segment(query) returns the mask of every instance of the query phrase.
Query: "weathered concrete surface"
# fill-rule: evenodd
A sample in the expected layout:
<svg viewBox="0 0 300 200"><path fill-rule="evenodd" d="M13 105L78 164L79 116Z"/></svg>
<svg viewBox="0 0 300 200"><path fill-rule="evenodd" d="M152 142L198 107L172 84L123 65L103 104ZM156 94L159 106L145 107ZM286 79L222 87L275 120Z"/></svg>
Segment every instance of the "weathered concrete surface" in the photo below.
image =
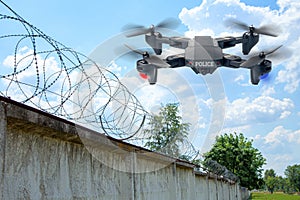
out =
<svg viewBox="0 0 300 200"><path fill-rule="evenodd" d="M1 97L0 102L0 168L1 178L0 189L1 199L119 199L130 200L141 199L219 199L240 199L247 191L240 192L240 186L210 177L206 174L195 172L192 164L178 160L135 146L107 137L102 134L89 130L70 122L42 112Z"/></svg>
<svg viewBox="0 0 300 200"><path fill-rule="evenodd" d="M4 189L4 181L5 169L4 171L5 165L5 148L6 140L7 126L7 122L5 108L5 106L1 101L0 106L0 157L0 171L1 175L0 180L1 180L0 185L0 198L3 199L4 199L3 193Z"/></svg>

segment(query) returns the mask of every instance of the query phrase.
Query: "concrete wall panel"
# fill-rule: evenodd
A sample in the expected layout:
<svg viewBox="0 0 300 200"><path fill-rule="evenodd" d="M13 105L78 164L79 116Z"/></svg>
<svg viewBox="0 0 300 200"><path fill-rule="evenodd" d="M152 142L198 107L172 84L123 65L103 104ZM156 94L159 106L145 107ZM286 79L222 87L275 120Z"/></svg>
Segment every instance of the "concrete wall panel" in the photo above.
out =
<svg viewBox="0 0 300 200"><path fill-rule="evenodd" d="M230 184L214 177L208 177L210 174L195 172L193 164L182 161L113 139L75 124L1 97L0 102L0 163L1 181L0 185L1 199L79 199L132 200L139 199L152 200L196 199L215 200L240 199L248 197L248 191L240 188L238 184Z"/></svg>

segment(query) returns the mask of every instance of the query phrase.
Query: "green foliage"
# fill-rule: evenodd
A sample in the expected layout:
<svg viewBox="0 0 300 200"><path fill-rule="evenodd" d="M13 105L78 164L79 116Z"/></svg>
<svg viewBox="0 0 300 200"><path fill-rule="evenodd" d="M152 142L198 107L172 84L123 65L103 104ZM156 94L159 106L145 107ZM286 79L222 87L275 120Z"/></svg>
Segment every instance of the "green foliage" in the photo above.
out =
<svg viewBox="0 0 300 200"><path fill-rule="evenodd" d="M287 179L280 176L276 176L276 179L277 183L275 187L275 190L273 191L284 192L285 190L285 189L288 185L287 181L288 181Z"/></svg>
<svg viewBox="0 0 300 200"><path fill-rule="evenodd" d="M295 170L296 166L288 166L285 172L287 176L287 178L284 178L280 176L276 176L276 174L274 170L272 169L266 170L264 176L265 185L269 192L273 193L274 192L282 192L292 194L296 192L297 190L293 181L298 181L297 176L295 173L297 170Z"/></svg>
<svg viewBox="0 0 300 200"><path fill-rule="evenodd" d="M182 123L182 119L179 115L178 103L173 103L171 104L167 104L166 106L162 106L158 115L154 115L148 123L149 127L148 129L144 130L145 134L148 135L148 142L146 142L145 147L151 150L161 152L171 156L177 157L181 157L184 159L189 159L189 157L185 155L180 155L180 144L182 144L187 137L190 125L190 124L186 123Z"/></svg>
<svg viewBox="0 0 300 200"><path fill-rule="evenodd" d="M274 193L272 194L268 193L254 192L252 193L251 194L251 198L249 199L254 200L299 200L300 198L298 195L291 195L280 193Z"/></svg>
<svg viewBox="0 0 300 200"><path fill-rule="evenodd" d="M291 181L287 178L284 178L283 181L282 190L284 193L293 194L296 192L296 191L293 186L290 182Z"/></svg>
<svg viewBox="0 0 300 200"><path fill-rule="evenodd" d="M225 134L217 137L216 141L211 150L204 155L205 159L209 159L217 161L220 164L224 166L239 177L241 185L251 190L255 188L259 188L263 184L262 173L262 167L265 163L266 160L258 150L252 146L252 142L245 138L242 133L238 134L234 133L235 134Z"/></svg>
<svg viewBox="0 0 300 200"><path fill-rule="evenodd" d="M264 178L267 179L269 177L276 177L276 173L275 173L274 169L267 169L264 174Z"/></svg>
<svg viewBox="0 0 300 200"><path fill-rule="evenodd" d="M267 187L269 192L273 193L278 183L277 177L274 177L270 176L265 179L265 183Z"/></svg>
<svg viewBox="0 0 300 200"><path fill-rule="evenodd" d="M298 192L300 192L300 165L298 165L296 164L292 166L288 166L285 171L285 174L292 188L293 189Z"/></svg>
<svg viewBox="0 0 300 200"><path fill-rule="evenodd" d="M275 169L269 169L265 171L264 178L265 184L269 192L273 193L275 189L278 185L278 177L277 179L276 174L274 170Z"/></svg>
<svg viewBox="0 0 300 200"><path fill-rule="evenodd" d="M185 154L181 155L178 157L179 159L187 161L192 163L198 166L200 166L202 162L201 160L188 155L183 155Z"/></svg>

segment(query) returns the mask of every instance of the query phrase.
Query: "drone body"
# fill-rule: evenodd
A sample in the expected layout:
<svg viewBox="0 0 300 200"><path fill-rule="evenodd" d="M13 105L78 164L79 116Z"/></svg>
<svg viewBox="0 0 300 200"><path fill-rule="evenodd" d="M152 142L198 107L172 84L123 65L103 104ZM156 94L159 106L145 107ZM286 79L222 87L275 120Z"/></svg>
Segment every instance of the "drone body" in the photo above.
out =
<svg viewBox="0 0 300 200"><path fill-rule="evenodd" d="M168 24L166 23L162 23L154 28L153 24L150 28L144 28L132 29L130 33L126 35L129 37L145 34L145 40L152 48L156 55L150 55L148 52L141 52L137 50L132 50L137 53L141 54L144 58L137 61L137 69L143 76L147 78L150 84L155 84L157 80L158 68L166 68L189 67L197 74L203 74L201 75L212 74L218 67L241 68L246 68L250 69L251 83L255 85L259 83L261 76L270 72L272 67L272 62L266 59L266 56L274 52L282 46L280 46L269 52L263 52L246 60L238 56L223 53L223 49L233 47L237 44L242 44L242 53L247 56L251 50L259 41L259 34L274 36L276 35L268 31L267 26L257 29L252 26L249 27L239 22L234 22L237 26L243 26L239 28L249 28L249 31L245 32L241 37L231 37L213 38L209 36L195 36L193 39L180 37L165 37L160 33L154 30ZM184 53L169 56L164 59L160 59L157 55L162 55L162 44L167 44L172 47L182 49L184 49Z"/></svg>

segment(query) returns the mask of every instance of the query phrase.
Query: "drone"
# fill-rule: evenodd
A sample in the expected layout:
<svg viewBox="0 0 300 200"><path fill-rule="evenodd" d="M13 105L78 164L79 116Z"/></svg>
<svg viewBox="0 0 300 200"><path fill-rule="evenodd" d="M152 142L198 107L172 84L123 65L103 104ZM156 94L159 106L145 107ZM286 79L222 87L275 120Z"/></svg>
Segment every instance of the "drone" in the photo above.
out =
<svg viewBox="0 0 300 200"><path fill-rule="evenodd" d="M167 68L190 67L195 73L204 75L214 73L216 69L220 67L239 68L245 68L250 69L251 84L258 85L262 77L270 72L272 68L272 62L266 58L277 54L275 52L283 45L281 45L269 51L263 51L247 59L243 59L239 56L223 53L223 49L233 47L238 44L242 44L242 51L243 55L248 55L253 47L258 43L260 35L265 35L275 37L279 36L275 33L275 28L267 24L256 29L253 25L249 26L242 22L232 19L227 21L226 23L247 31L241 36L237 37L230 36L226 37L214 38L210 36L195 36L194 38L176 37L167 37L162 35L158 30L174 28L177 26L174 19L166 19L155 26L153 25L147 28L148 27L137 25L128 25L122 28L127 37L133 37L141 35L145 35L145 41L153 50L155 54L151 54L147 51L143 51L133 48L128 45L124 45L133 52L141 55L143 58L136 61L136 70L140 73L141 77L147 79L151 85L156 84L158 73L158 69ZM164 60L157 56L161 55L163 50L163 44L166 44L172 47L185 50L183 53L167 56Z"/></svg>

